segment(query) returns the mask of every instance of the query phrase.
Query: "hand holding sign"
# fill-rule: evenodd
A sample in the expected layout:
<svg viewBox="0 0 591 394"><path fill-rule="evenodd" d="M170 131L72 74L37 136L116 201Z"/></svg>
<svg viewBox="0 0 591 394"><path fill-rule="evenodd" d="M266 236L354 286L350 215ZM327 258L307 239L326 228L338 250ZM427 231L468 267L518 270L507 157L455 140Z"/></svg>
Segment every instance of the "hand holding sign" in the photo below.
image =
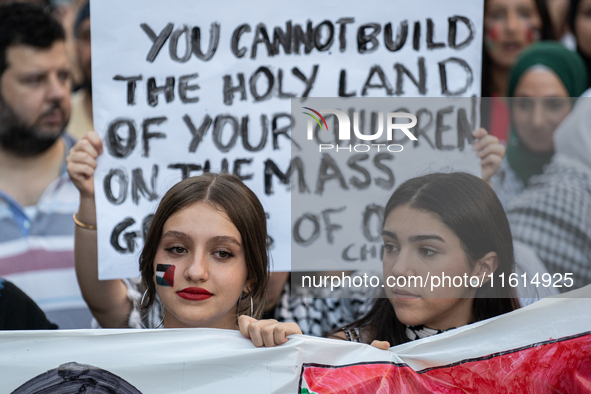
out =
<svg viewBox="0 0 591 394"><path fill-rule="evenodd" d="M499 141L497 137L488 134L488 133L484 128L480 128L473 131L473 135L477 140L473 146L481 159L482 179L489 182L491 177L498 171L505 154L505 148Z"/></svg>
<svg viewBox="0 0 591 394"><path fill-rule="evenodd" d="M94 172L97 165L96 160L99 155L103 152L103 147L99 135L93 131L90 131L72 147L70 153L66 159L68 173L74 184L80 192L82 198L94 198Z"/></svg>
<svg viewBox="0 0 591 394"><path fill-rule="evenodd" d="M388 350L390 347L390 343L386 341L384 341L374 340L373 342L372 340L371 346L372 346L378 349L384 350Z"/></svg>
<svg viewBox="0 0 591 394"><path fill-rule="evenodd" d="M302 334L300 327L295 323L280 323L275 319L257 320L249 316L243 315L238 318L238 322L240 331L245 337L250 338L255 346L260 347L272 347L287 342L287 336L294 334Z"/></svg>

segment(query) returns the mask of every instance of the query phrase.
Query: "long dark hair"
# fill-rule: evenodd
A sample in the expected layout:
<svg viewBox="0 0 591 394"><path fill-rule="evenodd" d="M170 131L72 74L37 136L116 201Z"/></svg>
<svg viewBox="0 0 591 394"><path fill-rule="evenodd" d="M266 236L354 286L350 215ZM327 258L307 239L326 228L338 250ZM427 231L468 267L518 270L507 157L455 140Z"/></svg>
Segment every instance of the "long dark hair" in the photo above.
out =
<svg viewBox="0 0 591 394"><path fill-rule="evenodd" d="M579 10L580 0L571 0L568 18L568 23L571 31L575 37L577 44L577 51L584 61L586 65L589 74L591 75L591 55L583 53L578 45L581 41L583 37L577 37L576 34L575 24L577 15ZM590 75L587 85L591 87L591 77Z"/></svg>
<svg viewBox="0 0 591 394"><path fill-rule="evenodd" d="M164 225L170 216L183 209L198 203L209 203L217 209L224 211L240 233L244 247L248 278L252 284L248 294L243 295L242 299L248 301L252 296L254 306L253 317L258 318L263 312L268 279L268 263L266 214L256 195L235 176L225 173L220 174L206 173L202 175L185 179L171 188L162 199L153 217L145 239L145 244L139 260L142 279L142 286L147 290L144 302L141 306L144 313L151 308L156 298L156 293L154 281L154 260L161 237ZM250 302L244 302L237 306L237 314L242 314L250 310Z"/></svg>
<svg viewBox="0 0 591 394"><path fill-rule="evenodd" d="M556 38L553 29L550 16L546 2L546 0L534 0L536 8L541 20L542 24L540 32L541 34L541 40L555 40ZM490 88L491 80L491 59L488 53L485 45L483 45L482 52L482 62L481 97L491 97L492 93ZM483 119L482 124L488 126L488 117L486 121ZM487 1L485 0L485 14L486 12L486 5Z"/></svg>
<svg viewBox="0 0 591 394"><path fill-rule="evenodd" d="M423 211L435 213L447 227L451 229L460 240L468 261L473 264L491 251L497 252L498 266L494 276L502 274L507 278L513 271L515 263L511 230L504 210L494 191L484 180L469 174L458 172L454 173L437 173L411 179L403 183L393 194L386 205L384 215L384 224L392 210L404 205ZM388 298L383 297L375 300L373 308L361 319L345 327L348 328L361 328L368 343L375 339L387 341L392 345L400 344L409 341L405 333L405 327L397 318L393 307ZM477 290L472 309L475 320L479 321L506 313L518 308L519 304L512 287L508 286L503 288L498 285L499 279L495 277L497 285L493 289L490 280Z"/></svg>

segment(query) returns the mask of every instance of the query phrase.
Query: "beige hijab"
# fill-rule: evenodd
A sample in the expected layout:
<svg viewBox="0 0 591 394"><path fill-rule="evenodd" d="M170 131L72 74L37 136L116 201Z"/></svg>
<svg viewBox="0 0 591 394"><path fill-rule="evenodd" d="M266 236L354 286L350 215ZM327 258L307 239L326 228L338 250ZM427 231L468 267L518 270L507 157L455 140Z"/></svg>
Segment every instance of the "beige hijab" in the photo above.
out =
<svg viewBox="0 0 591 394"><path fill-rule="evenodd" d="M567 160L576 160L591 170L591 96L591 89L581 96L577 101L572 111L559 126L556 130L553 136L556 155L554 159Z"/></svg>

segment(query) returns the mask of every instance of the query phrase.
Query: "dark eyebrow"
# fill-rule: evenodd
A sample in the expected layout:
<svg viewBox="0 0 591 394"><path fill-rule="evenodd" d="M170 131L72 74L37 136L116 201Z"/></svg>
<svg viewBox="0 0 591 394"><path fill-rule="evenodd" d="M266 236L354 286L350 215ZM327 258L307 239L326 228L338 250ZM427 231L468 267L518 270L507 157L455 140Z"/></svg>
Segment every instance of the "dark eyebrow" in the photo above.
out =
<svg viewBox="0 0 591 394"><path fill-rule="evenodd" d="M30 71L22 74L21 75L21 76L23 79L34 78L46 77L49 73L50 72L44 71Z"/></svg>
<svg viewBox="0 0 591 394"><path fill-rule="evenodd" d="M382 236L386 236L397 240L398 239L396 234L392 232L385 230L382 231Z"/></svg>
<svg viewBox="0 0 591 394"><path fill-rule="evenodd" d="M418 235L410 237L409 238L409 242L411 243L426 240L436 240L445 243L445 241L440 236L436 235ZM398 238L396 234L390 231L384 230L382 232L382 236L385 236L398 240Z"/></svg>
<svg viewBox="0 0 591 394"><path fill-rule="evenodd" d="M219 243L233 243L241 247L241 245L236 238L229 236L217 236L209 239L208 243L212 244ZM188 234L178 231L170 230L165 233L161 238L177 238L182 239L189 242L193 240Z"/></svg>
<svg viewBox="0 0 591 394"><path fill-rule="evenodd" d="M213 237L208 240L208 243L212 244L219 243L233 243L241 247L241 245L236 238L229 236L215 236L217 237Z"/></svg>
<svg viewBox="0 0 591 394"><path fill-rule="evenodd" d="M415 236L409 237L409 242L412 242L410 243L426 240L436 240L445 243L445 241L440 236L436 235L419 235Z"/></svg>
<svg viewBox="0 0 591 394"><path fill-rule="evenodd" d="M174 238L178 238L183 239L189 241L191 240L191 237L188 235L182 232L171 230L162 235L162 238L169 238L167 237Z"/></svg>

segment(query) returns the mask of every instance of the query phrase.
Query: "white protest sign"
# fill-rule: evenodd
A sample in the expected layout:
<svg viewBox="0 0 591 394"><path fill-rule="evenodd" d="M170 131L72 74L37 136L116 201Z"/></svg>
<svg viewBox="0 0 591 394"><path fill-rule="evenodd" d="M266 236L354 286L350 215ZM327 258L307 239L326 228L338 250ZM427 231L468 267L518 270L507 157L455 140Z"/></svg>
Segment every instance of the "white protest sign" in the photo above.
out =
<svg viewBox="0 0 591 394"><path fill-rule="evenodd" d="M479 94L482 32L482 0L470 0L442 3L438 0L402 1L357 1L280 3L269 1L246 5L242 2L224 1L206 4L184 0L134 2L117 0L92 2L93 94L95 128L106 146L95 175L98 229L99 277L103 279L137 276L138 258L146 225L164 193L184 176L197 175L206 170L236 173L258 195L269 215L271 247L275 270L290 270L290 205L289 178L291 121L289 100L293 97L473 96Z"/></svg>
<svg viewBox="0 0 591 394"><path fill-rule="evenodd" d="M591 317L579 311L587 309L590 286L556 298L550 298L508 314L462 327L437 335L397 346L385 351L363 344L298 335L292 336L286 344L272 348L257 348L237 331L210 329L10 331L0 332L0 378L2 392L20 394L80 392L138 394L204 393L345 393L366 394L373 393L478 392L533 393L546 392L588 392L591 388Z"/></svg>

